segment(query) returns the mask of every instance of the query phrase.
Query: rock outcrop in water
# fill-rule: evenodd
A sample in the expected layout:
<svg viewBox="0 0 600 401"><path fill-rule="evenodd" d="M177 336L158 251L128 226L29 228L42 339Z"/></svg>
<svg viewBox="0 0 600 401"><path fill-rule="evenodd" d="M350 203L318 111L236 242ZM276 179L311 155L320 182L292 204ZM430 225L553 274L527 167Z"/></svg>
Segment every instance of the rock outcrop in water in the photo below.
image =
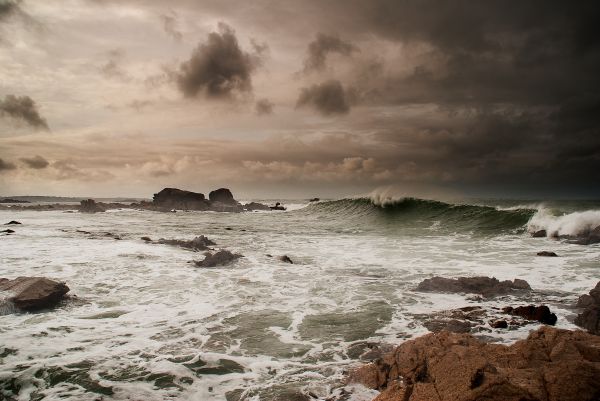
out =
<svg viewBox="0 0 600 401"><path fill-rule="evenodd" d="M555 252L549 251L539 251L541 252L537 252L537 256L546 257L558 257L558 256Z"/></svg>
<svg viewBox="0 0 600 401"><path fill-rule="evenodd" d="M532 305L527 306L511 307L504 308L502 313L504 313L516 316L520 316L528 320L541 322L541 323L549 325L555 325L557 320L557 316L553 313L551 313L549 308L545 305L536 306Z"/></svg>
<svg viewBox="0 0 600 401"><path fill-rule="evenodd" d="M593 244L600 243L600 226L598 226L593 229L587 230L576 235L572 236L561 236L558 238L566 239L567 242L581 245L589 245Z"/></svg>
<svg viewBox="0 0 600 401"><path fill-rule="evenodd" d="M80 203L79 211L82 213L93 213L104 212L105 208L98 204L92 199L88 199L86 200L82 200Z"/></svg>
<svg viewBox="0 0 600 401"><path fill-rule="evenodd" d="M460 334L445 332L430 334L406 342L382 358L355 370L350 376L351 380L382 391L373 401L472 401L476 400L499 401L592 401L600 397L600 338L581 331L563 330L545 326L529 334L527 339L519 341L509 346L481 342L469 334Z"/></svg>
<svg viewBox="0 0 600 401"><path fill-rule="evenodd" d="M461 277L453 279L436 276L431 278L423 280L416 288L417 291L428 292L472 293L479 294L485 297L492 297L498 295L506 294L518 291L532 290L525 280L518 279L501 281L493 277L492 278L483 276L477 277Z"/></svg>
<svg viewBox="0 0 600 401"><path fill-rule="evenodd" d="M209 252L205 253L205 259L198 261L194 262L196 266L201 267L212 267L223 266L227 265L231 263L237 259L242 257L242 255L233 253L227 250L221 250L215 253L211 253Z"/></svg>
<svg viewBox="0 0 600 401"><path fill-rule="evenodd" d="M226 188L220 188L209 193L209 200L212 202L219 202L225 204L236 205L238 202L234 198L230 190Z"/></svg>
<svg viewBox="0 0 600 401"><path fill-rule="evenodd" d="M243 206L244 210L249 211L269 211L271 210L269 206L261 203L255 202L251 202L244 205Z"/></svg>
<svg viewBox="0 0 600 401"><path fill-rule="evenodd" d="M598 282L595 288L590 291L589 294L582 295L578 300L577 307L584 310L575 318L575 324L587 330L593 334L600 335L600 282Z"/></svg>
<svg viewBox="0 0 600 401"><path fill-rule="evenodd" d="M69 289L65 283L56 281L42 277L19 277L13 280L4 278L0 278L0 297L13 304L16 308L26 311L32 311L52 307L62 300Z"/></svg>
<svg viewBox="0 0 600 401"><path fill-rule="evenodd" d="M209 246L216 245L216 243L205 236L201 235L190 240L164 239L162 238L154 243L163 244L182 247L183 248L192 250L197 251L208 250ZM147 242L151 242L151 239L148 237L143 237L141 238Z"/></svg>
<svg viewBox="0 0 600 401"><path fill-rule="evenodd" d="M230 190L226 188L221 188L209 193L209 199L205 198L204 194L172 188L165 188L153 196L153 203L145 207L163 211L169 211L174 209L187 210L207 211L230 212L239 212L244 211L242 207L234 198Z"/></svg>
<svg viewBox="0 0 600 401"><path fill-rule="evenodd" d="M20 225L23 223L13 220L9 222L4 225Z"/></svg>

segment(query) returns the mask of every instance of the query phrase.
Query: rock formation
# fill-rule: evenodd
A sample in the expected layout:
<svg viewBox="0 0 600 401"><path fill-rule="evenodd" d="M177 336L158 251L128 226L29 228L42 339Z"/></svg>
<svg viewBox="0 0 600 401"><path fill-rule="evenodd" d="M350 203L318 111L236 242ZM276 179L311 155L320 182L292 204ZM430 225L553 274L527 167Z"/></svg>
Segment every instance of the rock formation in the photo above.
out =
<svg viewBox="0 0 600 401"><path fill-rule="evenodd" d="M598 282L595 288L590 291L589 294L582 295L578 300L577 307L584 310L575 318L575 324L587 330L593 334L600 335L600 282Z"/></svg>
<svg viewBox="0 0 600 401"><path fill-rule="evenodd" d="M204 194L172 188L165 188L153 196L153 205L158 208L165 210L177 209L190 210L209 210L209 203L205 198Z"/></svg>
<svg viewBox="0 0 600 401"><path fill-rule="evenodd" d="M500 281L495 278L491 278L482 276L478 277L461 277L453 279L436 276L431 278L423 280L416 288L417 291L430 292L472 293L480 294L486 297L492 297L498 295L505 294L521 290L532 290L527 282L519 279Z"/></svg>
<svg viewBox="0 0 600 401"><path fill-rule="evenodd" d="M567 331L544 326L529 335L526 339L509 346L481 342L469 334L459 334L447 332L426 335L404 343L382 358L357 369L350 374L350 380L362 383L368 387L383 391L373 401L473 401L477 400L498 401L596 401L600 395L600 338L581 331Z"/></svg>
<svg viewBox="0 0 600 401"><path fill-rule="evenodd" d="M548 257L555 257L559 256L554 252L548 251L539 251L541 252L537 252L537 256Z"/></svg>
<svg viewBox="0 0 600 401"><path fill-rule="evenodd" d="M209 195L209 200L212 202L219 202L224 204L237 205L238 202L235 200L230 190L226 188L220 188L210 192Z"/></svg>
<svg viewBox="0 0 600 401"><path fill-rule="evenodd" d="M79 211L83 213L91 213L104 212L105 210L103 207L98 204L92 199L88 199L86 200L82 200L80 203Z"/></svg>
<svg viewBox="0 0 600 401"><path fill-rule="evenodd" d="M13 304L17 308L26 311L30 311L52 307L62 300L69 289L64 283L41 277L19 277L13 280L4 278L0 278L0 297Z"/></svg>
<svg viewBox="0 0 600 401"><path fill-rule="evenodd" d="M191 240L164 239L160 239L155 243L182 247L188 249L196 251L207 250L211 245L215 245L217 244L203 235L199 235L201 236L196 237ZM141 238L147 242L149 242L152 240L148 237L143 237Z"/></svg>
<svg viewBox="0 0 600 401"><path fill-rule="evenodd" d="M251 202L244 205L243 204L243 209L247 211L269 211L272 209L267 205L256 202Z"/></svg>
<svg viewBox="0 0 600 401"><path fill-rule="evenodd" d="M557 316L553 313L551 313L549 308L544 305L539 306L529 305L530 306L509 307L503 308L503 313L504 313L516 316L520 316L528 320L538 321L544 324L551 325L555 325L557 320Z"/></svg>

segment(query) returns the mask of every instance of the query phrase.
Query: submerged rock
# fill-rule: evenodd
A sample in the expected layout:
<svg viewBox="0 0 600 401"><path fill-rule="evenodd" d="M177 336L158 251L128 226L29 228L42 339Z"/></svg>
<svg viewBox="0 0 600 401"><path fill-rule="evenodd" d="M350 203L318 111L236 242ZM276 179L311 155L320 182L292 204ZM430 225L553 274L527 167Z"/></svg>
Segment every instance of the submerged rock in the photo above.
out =
<svg viewBox="0 0 600 401"><path fill-rule="evenodd" d="M194 262L196 266L201 267L212 267L223 266L227 265L231 263L237 259L242 257L242 255L233 253L227 250L221 250L215 253L206 252L204 260Z"/></svg>
<svg viewBox="0 0 600 401"><path fill-rule="evenodd" d="M559 256L554 252L548 251L539 251L541 252L537 252L537 256L548 257L555 257Z"/></svg>
<svg viewBox="0 0 600 401"><path fill-rule="evenodd" d="M79 211L82 213L90 213L105 212L105 209L96 203L95 200L91 199L86 199L88 200L82 200L80 203Z"/></svg>
<svg viewBox="0 0 600 401"><path fill-rule="evenodd" d="M278 260L285 263L294 264L294 263L290 257L286 255L283 255L279 257Z"/></svg>
<svg viewBox="0 0 600 401"><path fill-rule="evenodd" d="M417 291L430 292L472 293L483 295L485 297L492 297L498 295L505 294L521 290L532 290L527 282L519 279L500 281L493 277L461 277L453 279L436 276L431 278L423 280L416 288Z"/></svg>
<svg viewBox="0 0 600 401"><path fill-rule="evenodd" d="M1 230L0 233L4 233L9 234L15 233L15 231L11 229L4 229L6 230Z"/></svg>
<svg viewBox="0 0 600 401"><path fill-rule="evenodd" d="M598 282L595 288L590 291L588 295L582 295L578 300L577 307L584 309L575 319L575 324L587 330L593 334L600 335L600 282Z"/></svg>
<svg viewBox="0 0 600 401"><path fill-rule="evenodd" d="M195 251L208 250L210 245L215 245L217 244L203 235L199 235L201 236L196 237L191 240L164 239L160 239L155 243L182 247L183 248L190 249ZM142 237L143 240L148 241L144 238L151 240L147 237Z"/></svg>
<svg viewBox="0 0 600 401"><path fill-rule="evenodd" d="M42 277L19 277L13 280L4 278L0 278L0 295L19 309L26 311L30 311L52 307L62 300L69 289L65 283L56 281Z"/></svg>
<svg viewBox="0 0 600 401"><path fill-rule="evenodd" d="M349 375L351 380L382 391L374 401L394 400L413 401L421 400L436 401L470 401L477 400L500 401L548 401L552 400L571 401L596 401L600 392L600 338L580 331L561 330L545 326L529 334L527 339L519 341L510 346L484 343L469 334L460 334L445 332L430 334L406 342L381 359L358 368Z"/></svg>
<svg viewBox="0 0 600 401"><path fill-rule="evenodd" d="M255 202L251 202L244 205L243 206L244 210L249 211L270 211L271 209L269 206L261 203Z"/></svg>
<svg viewBox="0 0 600 401"><path fill-rule="evenodd" d="M23 223L13 220L9 222L4 225L20 225Z"/></svg>
<svg viewBox="0 0 600 401"><path fill-rule="evenodd" d="M524 318L528 320L537 321L549 325L555 325L557 320L557 316L553 313L551 313L549 308L544 305L536 306L531 305L527 306L520 306L515 308L511 307L507 307L503 308L503 313L519 316Z"/></svg>

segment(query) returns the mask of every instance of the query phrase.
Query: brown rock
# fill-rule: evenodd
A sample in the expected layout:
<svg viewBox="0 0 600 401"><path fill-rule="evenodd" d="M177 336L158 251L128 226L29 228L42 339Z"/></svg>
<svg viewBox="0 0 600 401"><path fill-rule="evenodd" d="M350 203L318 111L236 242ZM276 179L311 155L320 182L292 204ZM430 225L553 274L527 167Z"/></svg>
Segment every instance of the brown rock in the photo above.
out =
<svg viewBox="0 0 600 401"><path fill-rule="evenodd" d="M548 257L555 257L559 256L554 252L548 251L539 251L541 252L537 252L537 256Z"/></svg>
<svg viewBox="0 0 600 401"><path fill-rule="evenodd" d="M588 295L583 295L578 299L577 307L585 309L575 318L575 324L587 330L593 334L600 335L600 282L598 282L595 288L590 291Z"/></svg>
<svg viewBox="0 0 600 401"><path fill-rule="evenodd" d="M279 257L278 260L285 263L294 264L294 263L290 257L286 255L283 255Z"/></svg>
<svg viewBox="0 0 600 401"><path fill-rule="evenodd" d="M236 254L226 250L221 250L213 254L209 252L205 253L205 259L201 261L195 261L196 266L201 267L212 267L223 266L227 265L231 263L237 259L242 257L242 255Z"/></svg>
<svg viewBox="0 0 600 401"><path fill-rule="evenodd" d="M557 318L555 314L550 312L550 310L547 306L543 305L538 306L531 305L527 306L520 306L515 308L511 307L507 307L503 308L503 313L522 317L528 320L538 321L545 324L551 325L555 325Z"/></svg>
<svg viewBox="0 0 600 401"><path fill-rule="evenodd" d="M506 320L500 319L502 320L497 320L490 322L490 326L494 328L508 328L508 323Z"/></svg>
<svg viewBox="0 0 600 401"><path fill-rule="evenodd" d="M18 308L22 310L29 311L52 307L60 301L69 290L65 283L41 277L19 277L13 280L0 279L0 292L4 292L3 297L14 304Z"/></svg>
<svg viewBox="0 0 600 401"><path fill-rule="evenodd" d="M588 401L597 400L600 393L600 338L580 331L562 330L544 326L537 331L530 333L529 337L510 346L484 343L467 334L458 334L446 332L426 335L402 344L377 363L371 363L362 376L353 376L354 380L361 377L368 379L365 383L371 388L386 389L374 400L381 401L399 400L406 401L436 400L443 401L474 401L478 400L495 401Z"/></svg>
<svg viewBox="0 0 600 401"><path fill-rule="evenodd" d="M545 230L538 230L536 231L531 233L531 236L535 238L546 237L547 235L547 231Z"/></svg>
<svg viewBox="0 0 600 401"><path fill-rule="evenodd" d="M431 278L423 280L418 286L416 290L426 292L441 292L464 293L471 293L480 294L486 297L491 297L502 294L505 294L520 290L532 290L527 282L520 279L500 281L495 278L483 277L461 277L453 279L436 276Z"/></svg>

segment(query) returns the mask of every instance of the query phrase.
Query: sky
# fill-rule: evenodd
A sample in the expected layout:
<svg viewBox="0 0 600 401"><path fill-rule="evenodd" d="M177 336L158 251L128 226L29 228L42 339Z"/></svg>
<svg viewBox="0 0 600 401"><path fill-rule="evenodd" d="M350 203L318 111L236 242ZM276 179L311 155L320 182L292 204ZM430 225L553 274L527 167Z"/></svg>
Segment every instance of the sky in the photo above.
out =
<svg viewBox="0 0 600 401"><path fill-rule="evenodd" d="M0 195L149 196L166 186L204 192L228 186L238 198L338 197L370 192L377 188L399 188L406 193L436 189L469 196L548 198L600 197L600 3L596 1L436 0L171 0L0 0Z"/></svg>

